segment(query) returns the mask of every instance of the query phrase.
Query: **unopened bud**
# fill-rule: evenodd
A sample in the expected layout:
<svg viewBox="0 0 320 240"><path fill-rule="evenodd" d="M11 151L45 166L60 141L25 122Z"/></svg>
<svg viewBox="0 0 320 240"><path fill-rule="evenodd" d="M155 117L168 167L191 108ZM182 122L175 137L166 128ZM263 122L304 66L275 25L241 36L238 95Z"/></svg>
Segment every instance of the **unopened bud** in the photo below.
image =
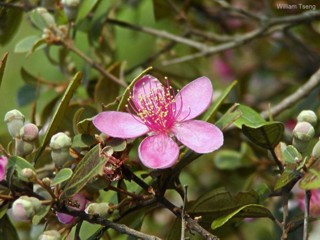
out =
<svg viewBox="0 0 320 240"><path fill-rule="evenodd" d="M37 126L36 125L31 123L26 123L20 130L20 135L24 141L32 142L37 139L39 131Z"/></svg>
<svg viewBox="0 0 320 240"><path fill-rule="evenodd" d="M7 124L8 130L9 132L12 137L18 137L20 133L20 129L23 127L25 119L24 115L19 111L15 109L6 113L4 120Z"/></svg>
<svg viewBox="0 0 320 240"><path fill-rule="evenodd" d="M34 179L35 179L36 175L36 174L33 169L29 168L24 168L23 170L22 168L21 175L21 176L26 178L31 181Z"/></svg>
<svg viewBox="0 0 320 240"><path fill-rule="evenodd" d="M49 187L50 187L51 183L52 182L50 178L46 177L42 179L43 184L44 184Z"/></svg>
<svg viewBox="0 0 320 240"><path fill-rule="evenodd" d="M80 4L80 0L62 0L61 3L62 1L64 11L69 21L74 21L77 15L78 9Z"/></svg>
<svg viewBox="0 0 320 240"><path fill-rule="evenodd" d="M48 28L56 26L56 23L54 17L49 13L47 9L42 7L39 7L32 11L36 11L37 13L42 19L44 23Z"/></svg>
<svg viewBox="0 0 320 240"><path fill-rule="evenodd" d="M20 139L17 139L16 142L17 146L17 150L16 154L19 156L25 156L31 154L34 149L34 143L32 142L27 142Z"/></svg>
<svg viewBox="0 0 320 240"><path fill-rule="evenodd" d="M297 118L297 121L300 122L307 122L314 126L317 124L317 116L314 111L310 110L304 110L302 111L301 111Z"/></svg>
<svg viewBox="0 0 320 240"><path fill-rule="evenodd" d="M56 166L59 167L63 166L68 159L69 157L69 149L72 143L71 140L70 136L69 138L65 133L60 132L52 136L50 143L51 151L51 156Z"/></svg>
<svg viewBox="0 0 320 240"><path fill-rule="evenodd" d="M54 230L49 230L44 232L39 236L38 240L61 240L61 235L58 231Z"/></svg>
<svg viewBox="0 0 320 240"><path fill-rule="evenodd" d="M315 158L320 158L320 138L313 148L311 156Z"/></svg>
<svg viewBox="0 0 320 240"><path fill-rule="evenodd" d="M21 196L19 199L15 200L12 206L12 214L15 219L19 221L27 221L32 219L32 218L37 212L40 208L41 207L41 203L39 199L32 197L25 196Z"/></svg>
<svg viewBox="0 0 320 240"><path fill-rule="evenodd" d="M294 129L293 130L293 134L294 138L295 138L302 141L309 141L314 137L315 133L315 131L313 127L310 123L306 122L298 122Z"/></svg>
<svg viewBox="0 0 320 240"><path fill-rule="evenodd" d="M109 203L92 203L88 205L88 206L85 210L86 213L90 215L95 215L104 218L109 217L112 212L111 208Z"/></svg>

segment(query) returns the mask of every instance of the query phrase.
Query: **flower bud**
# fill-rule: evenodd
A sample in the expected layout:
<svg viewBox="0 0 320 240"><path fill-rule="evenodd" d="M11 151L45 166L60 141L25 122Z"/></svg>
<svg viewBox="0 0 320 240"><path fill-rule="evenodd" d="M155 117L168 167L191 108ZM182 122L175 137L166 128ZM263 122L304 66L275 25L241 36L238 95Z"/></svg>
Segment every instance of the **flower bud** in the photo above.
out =
<svg viewBox="0 0 320 240"><path fill-rule="evenodd" d="M66 161L68 160L69 156L69 148L71 145L71 138L69 137L64 133L60 132L52 136L50 143L51 151L51 156L56 166L59 167L63 166Z"/></svg>
<svg viewBox="0 0 320 240"><path fill-rule="evenodd" d="M62 1L64 11L69 21L74 21L77 15L78 9L80 4L80 0L62 0L61 3Z"/></svg>
<svg viewBox="0 0 320 240"><path fill-rule="evenodd" d="M49 187L50 187L51 183L52 182L50 178L46 177L42 179L43 184L44 184Z"/></svg>
<svg viewBox="0 0 320 240"><path fill-rule="evenodd" d="M36 125L31 123L26 123L20 130L20 135L24 141L32 142L33 141L37 139L39 131L37 126Z"/></svg>
<svg viewBox="0 0 320 240"><path fill-rule="evenodd" d="M293 134L294 138L295 138L302 141L309 141L314 137L315 133L315 131L313 127L310 123L306 122L298 122L294 129L293 130Z"/></svg>
<svg viewBox="0 0 320 240"><path fill-rule="evenodd" d="M21 196L19 199L15 200L12 206L12 214L15 219L19 221L27 221L32 219L32 218L40 208L41 207L41 203L39 199L32 197L25 196Z"/></svg>
<svg viewBox="0 0 320 240"><path fill-rule="evenodd" d="M32 11L36 11L37 13L42 19L44 23L48 28L56 26L55 20L53 16L49 13L47 9L42 7L39 7Z"/></svg>
<svg viewBox="0 0 320 240"><path fill-rule="evenodd" d="M314 111L310 110L304 110L302 111L301 111L297 118L297 121L300 122L307 122L314 126L316 125L318 118L317 120L317 116Z"/></svg>
<svg viewBox="0 0 320 240"><path fill-rule="evenodd" d="M34 179L35 179L36 175L36 174L33 169L29 168L24 168L23 170L22 168L21 175L21 176L26 178L31 181Z"/></svg>
<svg viewBox="0 0 320 240"><path fill-rule="evenodd" d="M307 149L310 142L308 141L302 141L296 138L293 138L293 142L292 145L301 153L305 153Z"/></svg>
<svg viewBox="0 0 320 240"><path fill-rule="evenodd" d="M87 201L84 195L82 194L76 194L70 198L69 201L66 206L68 210L82 211L84 210L86 205ZM64 224L68 224L72 222L76 218L73 216L65 213L57 212L57 217L60 222Z"/></svg>
<svg viewBox="0 0 320 240"><path fill-rule="evenodd" d="M92 203L88 205L88 206L85 210L86 213L90 215L96 215L103 218L106 218L111 214L112 210L110 208L110 204L108 203Z"/></svg>
<svg viewBox="0 0 320 240"><path fill-rule="evenodd" d="M317 143L314 145L311 156L315 158L320 158L320 138Z"/></svg>
<svg viewBox="0 0 320 240"><path fill-rule="evenodd" d="M7 124L8 130L9 132L12 137L18 137L20 133L20 129L23 127L25 119L24 115L19 111L15 109L6 113L4 120Z"/></svg>
<svg viewBox="0 0 320 240"><path fill-rule="evenodd" d="M34 143L30 142L27 142L20 139L17 139L16 143L17 145L17 149L16 147L17 151L16 154L19 156L25 156L31 153L34 149Z"/></svg>
<svg viewBox="0 0 320 240"><path fill-rule="evenodd" d="M61 235L58 231L54 230L48 230L50 231L46 231L41 234L38 239L39 240L61 240Z"/></svg>
<svg viewBox="0 0 320 240"><path fill-rule="evenodd" d="M0 181L1 181L5 178L6 174L6 168L8 163L8 159L7 157L3 155L4 156L0 156Z"/></svg>

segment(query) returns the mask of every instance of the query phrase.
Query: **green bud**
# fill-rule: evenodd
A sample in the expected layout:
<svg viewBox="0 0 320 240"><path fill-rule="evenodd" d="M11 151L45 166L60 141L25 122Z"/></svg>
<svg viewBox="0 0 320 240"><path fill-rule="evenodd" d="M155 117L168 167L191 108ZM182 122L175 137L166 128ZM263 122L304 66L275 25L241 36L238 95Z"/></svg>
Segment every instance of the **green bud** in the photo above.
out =
<svg viewBox="0 0 320 240"><path fill-rule="evenodd" d="M320 138L317 143L314 145L311 156L315 158L320 158Z"/></svg>
<svg viewBox="0 0 320 240"><path fill-rule="evenodd" d="M315 133L315 131L313 127L310 123L306 122L298 122L294 129L293 130L293 134L294 138L295 138L302 141L309 141L314 137Z"/></svg>
<svg viewBox="0 0 320 240"><path fill-rule="evenodd" d="M314 126L317 124L317 116L314 111L310 110L304 110L302 111L301 111L297 118L297 121L300 122L307 122Z"/></svg>
<svg viewBox="0 0 320 240"><path fill-rule="evenodd" d="M90 203L85 210L86 213L90 215L95 215L103 218L107 218L112 213L112 209L110 208L110 204L108 203Z"/></svg>
<svg viewBox="0 0 320 240"><path fill-rule="evenodd" d="M293 146L301 153L305 153L305 152L307 149L310 142L308 141L302 141L296 138L293 138Z"/></svg>
<svg viewBox="0 0 320 240"><path fill-rule="evenodd" d="M36 174L33 169L29 168L24 168L23 170L22 168L21 175L21 176L26 178L31 181L34 179L35 179L36 175Z"/></svg>
<svg viewBox="0 0 320 240"><path fill-rule="evenodd" d="M41 207L41 203L39 199L32 197L25 196L21 196L21 197L14 201L13 205L12 206L12 214L15 219L19 221L27 221L32 219L32 218L37 212L40 208Z"/></svg>
<svg viewBox="0 0 320 240"><path fill-rule="evenodd" d="M7 124L8 130L11 136L14 137L19 137L20 131L21 128L23 127L25 119L24 115L19 111L15 109L6 113L5 116L4 120Z"/></svg>
<svg viewBox="0 0 320 240"><path fill-rule="evenodd" d="M61 3L63 4L63 8L66 15L69 21L72 21L76 19L77 14L80 3L80 0L62 0Z"/></svg>
<svg viewBox="0 0 320 240"><path fill-rule="evenodd" d="M71 140L70 136L69 138L65 133L60 132L52 136L50 143L51 151L51 155L52 159L56 166L57 167L62 167L68 159L69 157L69 149L72 143Z"/></svg>
<svg viewBox="0 0 320 240"><path fill-rule="evenodd" d="M33 141L37 139L39 131L37 126L36 125L31 123L26 123L20 130L20 135L24 141L32 142Z"/></svg>
<svg viewBox="0 0 320 240"><path fill-rule="evenodd" d="M46 186L50 187L51 183L52 182L50 178L46 177L42 179L42 181Z"/></svg>
<svg viewBox="0 0 320 240"><path fill-rule="evenodd" d="M49 13L47 9L42 7L39 7L32 11L35 11L42 19L44 23L48 28L55 27L56 25L56 23L54 17Z"/></svg>
<svg viewBox="0 0 320 240"><path fill-rule="evenodd" d="M17 139L16 142L17 146L16 150L17 150L16 154L19 156L25 156L31 154L34 149L34 143L32 142L27 142L20 139Z"/></svg>
<svg viewBox="0 0 320 240"><path fill-rule="evenodd" d="M62 238L61 239L61 235L58 231L54 230L49 230L44 232L39 236L38 240L61 240Z"/></svg>

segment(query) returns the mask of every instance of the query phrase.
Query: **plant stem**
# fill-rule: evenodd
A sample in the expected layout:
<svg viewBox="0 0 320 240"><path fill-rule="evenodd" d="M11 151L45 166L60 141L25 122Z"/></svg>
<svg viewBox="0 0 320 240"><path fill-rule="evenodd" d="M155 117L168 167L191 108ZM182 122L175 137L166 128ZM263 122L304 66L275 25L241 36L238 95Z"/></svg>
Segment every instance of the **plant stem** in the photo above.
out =
<svg viewBox="0 0 320 240"><path fill-rule="evenodd" d="M303 240L307 240L308 238L308 231L309 217L310 207L311 191L306 189L304 198L305 202L304 217L303 235Z"/></svg>
<svg viewBox="0 0 320 240"><path fill-rule="evenodd" d="M288 214L288 192L284 191L282 197L282 202L283 200L282 206L283 214L282 229L282 233L281 240L286 240L288 236L287 226Z"/></svg>

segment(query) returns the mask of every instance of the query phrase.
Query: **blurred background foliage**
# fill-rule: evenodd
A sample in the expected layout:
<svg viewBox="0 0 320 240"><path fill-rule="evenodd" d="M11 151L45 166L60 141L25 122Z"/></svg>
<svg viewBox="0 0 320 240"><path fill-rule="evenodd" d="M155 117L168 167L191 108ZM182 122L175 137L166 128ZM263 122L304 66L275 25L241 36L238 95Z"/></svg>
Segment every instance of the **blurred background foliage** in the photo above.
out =
<svg viewBox="0 0 320 240"><path fill-rule="evenodd" d="M208 76L212 81L215 91L214 96L215 100L234 79L239 83L229 96L228 103L240 102L251 107L259 112L267 109L269 103L271 107L298 89L319 68L320 52L320 25L319 18L320 2L316 0L287 1L283 0L250 1L172 0L82 0L74 26L69 26L70 35L74 41L74 46L84 54L127 84L144 69L149 66L153 67L151 73L162 79L166 75L175 87L179 88L199 76ZM57 25L69 25L59 1L31 1L0 0L0 57L9 52L8 60L0 90L0 116L4 116L7 111L16 108L20 110L32 121L41 126L45 125L64 90L75 72L80 71L84 72L84 78L60 129L72 132L72 119L79 107L85 107L85 113L82 118L93 116L105 106L111 103L123 92L124 88L104 77L77 53L60 45L42 45L32 52L33 39L40 39L44 32L36 28L30 17L29 11L34 7L49 4L48 9L54 14ZM271 164L265 152L244 139L239 131L226 131L224 151L214 155L210 154L202 157L190 165L181 173L180 182L189 186L189 200L195 199L207 191L223 186L232 192L236 192L273 184ZM223 235L229 235L229 239L277 239L273 223L266 218L252 222L249 220L241 224L232 225L228 231L224 229ZM303 109L319 110L319 85L306 97L280 114L277 119L288 123ZM164 212L151 212L142 226L142 231L165 237L169 230L162 231L174 219ZM226 43L237 44L215 54L207 53L200 57L177 63L170 60L207 51L207 47L219 47ZM262 28L272 19L278 19L292 16L305 16L311 12L318 14L314 18L277 24L265 30ZM305 6L315 6L314 10L309 11L305 9L280 9L279 4L301 4ZM0 143L5 146L10 141L5 124L0 124ZM262 29L262 33L245 41L240 37L258 29ZM147 224L155 221L157 225ZM175 201L176 196L169 194Z"/></svg>

